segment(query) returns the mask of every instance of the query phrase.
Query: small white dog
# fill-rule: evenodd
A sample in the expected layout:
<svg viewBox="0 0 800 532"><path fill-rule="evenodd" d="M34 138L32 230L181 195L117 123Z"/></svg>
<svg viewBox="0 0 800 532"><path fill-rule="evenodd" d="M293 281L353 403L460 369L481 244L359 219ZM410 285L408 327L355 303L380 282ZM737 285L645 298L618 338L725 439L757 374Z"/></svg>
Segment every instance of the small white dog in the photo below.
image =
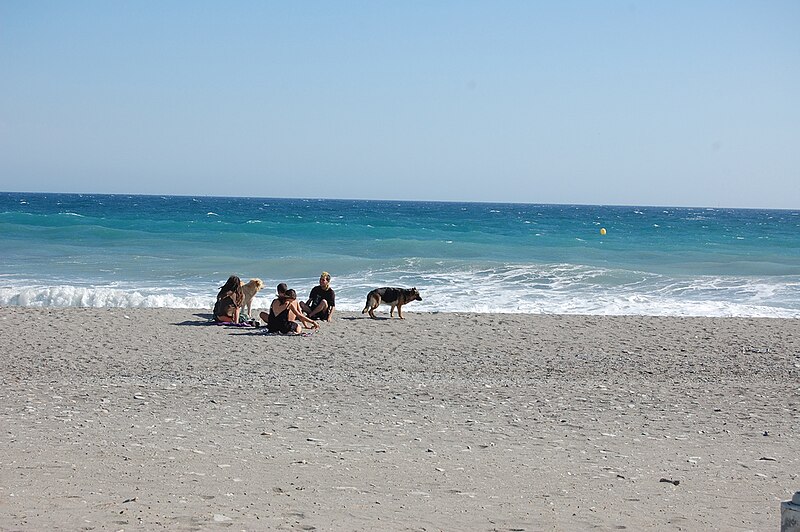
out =
<svg viewBox="0 0 800 532"><path fill-rule="evenodd" d="M263 288L264 284L261 279L255 278L246 283L242 282L242 290L244 294L243 308L246 307L247 315L251 317L251 311L252 301L256 294Z"/></svg>

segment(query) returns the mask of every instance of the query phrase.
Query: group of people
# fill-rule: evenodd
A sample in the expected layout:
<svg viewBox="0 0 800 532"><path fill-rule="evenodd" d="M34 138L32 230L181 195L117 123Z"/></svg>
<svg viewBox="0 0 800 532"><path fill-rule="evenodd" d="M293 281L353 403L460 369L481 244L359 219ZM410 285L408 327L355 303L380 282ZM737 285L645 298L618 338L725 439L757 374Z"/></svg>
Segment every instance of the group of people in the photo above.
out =
<svg viewBox="0 0 800 532"><path fill-rule="evenodd" d="M318 329L318 320L331 321L335 308L335 292L330 286L331 278L329 272L322 272L319 279L319 284L312 289L306 302L298 301L296 291L288 288L284 282L277 285L277 293L270 305L268 312L261 312L259 316L265 322L269 332L288 334L300 334L303 328ZM239 324L245 297L240 278L234 275L220 288L214 308L214 318L216 322Z"/></svg>

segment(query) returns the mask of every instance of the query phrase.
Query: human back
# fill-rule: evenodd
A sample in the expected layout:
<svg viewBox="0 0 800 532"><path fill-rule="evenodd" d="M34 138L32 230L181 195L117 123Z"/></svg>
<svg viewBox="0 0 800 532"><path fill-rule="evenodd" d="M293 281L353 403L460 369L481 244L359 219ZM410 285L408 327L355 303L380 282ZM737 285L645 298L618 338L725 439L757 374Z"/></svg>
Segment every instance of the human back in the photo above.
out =
<svg viewBox="0 0 800 532"><path fill-rule="evenodd" d="M220 289L217 296L213 312L215 321L224 323L226 322L237 323L239 319L239 313L244 299L244 295L241 286L241 279L237 276L232 274Z"/></svg>
<svg viewBox="0 0 800 532"><path fill-rule="evenodd" d="M262 320L266 321L268 331L272 333L293 334L298 334L302 327L301 322L307 325L311 328L316 328L317 324L302 315L297 304L295 290L291 289L286 289L284 284L278 286L278 292L277 296L270 304L269 312L260 314Z"/></svg>

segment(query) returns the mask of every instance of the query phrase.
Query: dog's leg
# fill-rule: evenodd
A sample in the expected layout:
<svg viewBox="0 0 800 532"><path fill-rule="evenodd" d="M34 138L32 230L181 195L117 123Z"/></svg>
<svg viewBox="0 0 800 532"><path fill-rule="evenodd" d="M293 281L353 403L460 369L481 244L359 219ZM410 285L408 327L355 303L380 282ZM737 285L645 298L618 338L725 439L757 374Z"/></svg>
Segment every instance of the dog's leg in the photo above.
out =
<svg viewBox="0 0 800 532"><path fill-rule="evenodd" d="M402 305L397 305L398 315L400 319L404 319L403 315L402 317L401 309Z"/></svg>
<svg viewBox="0 0 800 532"><path fill-rule="evenodd" d="M380 296L379 296L367 301L367 306L370 307L368 313L372 319L377 319L375 315L374 316L374 311L378 308L381 302Z"/></svg>

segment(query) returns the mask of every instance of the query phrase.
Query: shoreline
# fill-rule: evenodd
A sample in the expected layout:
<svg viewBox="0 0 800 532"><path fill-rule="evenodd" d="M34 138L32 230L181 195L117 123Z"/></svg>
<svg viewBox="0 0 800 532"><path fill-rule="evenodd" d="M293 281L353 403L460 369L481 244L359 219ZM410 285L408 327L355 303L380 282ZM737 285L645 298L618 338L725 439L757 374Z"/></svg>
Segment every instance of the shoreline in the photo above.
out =
<svg viewBox="0 0 800 532"><path fill-rule="evenodd" d="M517 529L771 529L780 525L780 504L800 488L800 388L800 319L503 314L422 313L406 308L406 320L371 319L354 312L339 312L310 337L265 336L261 329L206 325L210 310L177 309L0 307L0 341L8 347L3 354L0 479L0 530L51 528L190 529L230 525L236 529L299 528L326 530Z"/></svg>
<svg viewBox="0 0 800 532"><path fill-rule="evenodd" d="M549 312L533 311L527 312L516 309L494 309L485 311L471 310L420 310L420 306L412 303L404 307L407 312L422 316L452 315L456 316L487 315L510 316L551 316L572 317L592 319L613 318L684 319L711 319L774 320L800 320L800 315L784 315L752 314L747 315L679 314L664 313L660 314L616 313L610 311L593 313L579 312ZM36 304L0 303L0 309L24 309L43 312L60 310L97 311L108 310L138 312L181 312L190 313L201 321L206 313L210 319L213 306L213 297L209 295L207 308L198 308L194 306L144 306L44 305ZM270 294L269 296L257 296L252 306L254 315L263 310L267 310L269 304L274 296ZM361 310L363 303L354 306L351 302L340 309L337 305L337 314L351 314L356 318L362 317ZM380 319L389 318L389 305L382 304L376 311ZM780 308L779 311L795 312L791 309Z"/></svg>

